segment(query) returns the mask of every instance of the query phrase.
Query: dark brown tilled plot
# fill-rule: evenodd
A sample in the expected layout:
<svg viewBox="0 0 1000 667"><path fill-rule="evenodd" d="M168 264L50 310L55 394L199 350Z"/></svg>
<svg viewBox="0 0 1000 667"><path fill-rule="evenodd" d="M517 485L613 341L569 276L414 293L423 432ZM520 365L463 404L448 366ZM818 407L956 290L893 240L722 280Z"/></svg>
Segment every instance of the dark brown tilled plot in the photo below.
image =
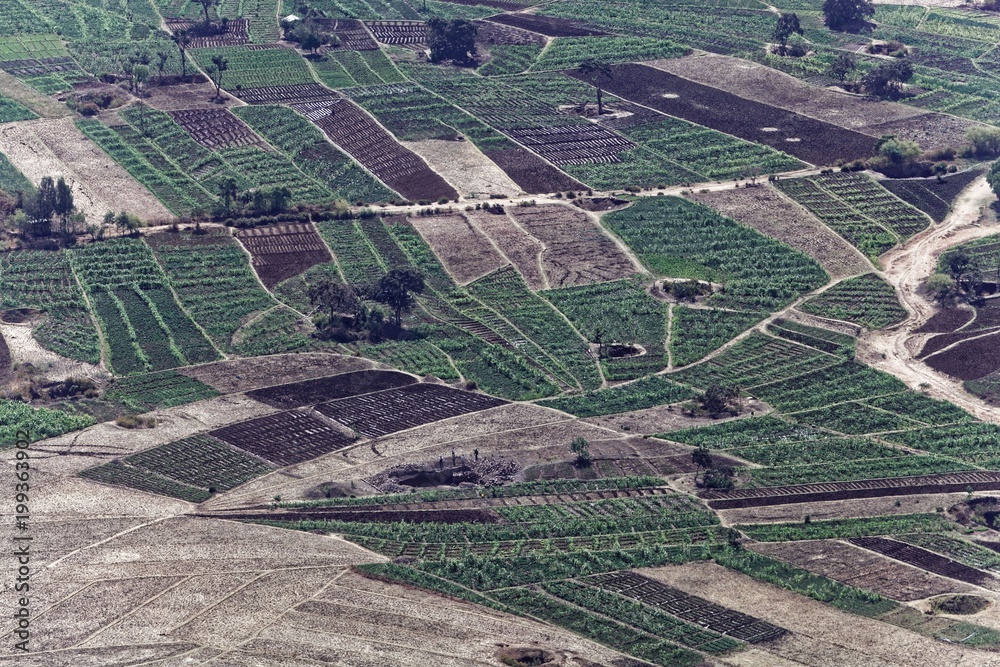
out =
<svg viewBox="0 0 1000 667"><path fill-rule="evenodd" d="M609 34L600 30L586 26L582 22L559 18L526 14L502 14L484 19L493 22L527 30L551 37L605 36Z"/></svg>
<svg viewBox="0 0 1000 667"><path fill-rule="evenodd" d="M275 386L248 392L249 397L273 407L281 409L290 409L353 396L404 386L418 382L413 376L397 371L364 370Z"/></svg>
<svg viewBox="0 0 1000 667"><path fill-rule="evenodd" d="M417 384L399 388L320 404L315 409L319 412L347 426L359 434L370 437L376 437L440 420L503 405L508 401L489 396L432 384Z"/></svg>
<svg viewBox="0 0 1000 667"><path fill-rule="evenodd" d="M168 111L169 115L200 144L211 149L217 149L236 146L261 145L262 140L252 129L228 110L229 109L192 109Z"/></svg>
<svg viewBox="0 0 1000 667"><path fill-rule="evenodd" d="M243 422L212 431L211 435L279 466L290 465L315 458L350 445L354 440L339 430L305 411L287 411Z"/></svg>
<svg viewBox="0 0 1000 667"><path fill-rule="evenodd" d="M630 571L619 571L590 577L580 581L621 594L662 610L683 620L690 621L708 629L748 643L758 643L774 640L786 634L787 630L743 613L735 611Z"/></svg>
<svg viewBox="0 0 1000 667"><path fill-rule="evenodd" d="M395 45L408 44L425 44L429 36L429 29L425 21L366 21L365 24L378 42Z"/></svg>
<svg viewBox="0 0 1000 667"><path fill-rule="evenodd" d="M653 108L659 111L751 141L768 145L813 164L826 165L842 160L869 157L875 148L876 138L762 103L745 99L724 91L694 82L652 67L634 64L613 66L613 75L604 85L608 91L624 99ZM577 78L583 78L575 69L564 73Z"/></svg>
<svg viewBox="0 0 1000 667"><path fill-rule="evenodd" d="M296 102L339 99L339 95L319 84L296 84L292 85L270 86L239 91L239 97L250 104L291 104Z"/></svg>
<svg viewBox="0 0 1000 667"><path fill-rule="evenodd" d="M751 489L739 489L731 491L706 491L699 494L715 510L757 507L839 500L927 494L952 493L973 490L1000 490L1000 472L982 471L972 471L932 475L811 484Z"/></svg>
<svg viewBox="0 0 1000 667"><path fill-rule="evenodd" d="M521 146L513 146L509 148L486 151L487 157L500 167L520 188L529 194L536 194L556 192L586 190L586 186L560 171L550 164Z"/></svg>
<svg viewBox="0 0 1000 667"><path fill-rule="evenodd" d="M258 227L241 231L237 237L251 254L253 267L264 285L269 288L276 285L284 280L300 274L313 265L331 261L332 257L313 226L309 224L282 224Z"/></svg>
<svg viewBox="0 0 1000 667"><path fill-rule="evenodd" d="M919 547L889 539L874 537L849 538L848 542L914 566L926 571L963 582L993 589L1000 584L1000 580L980 570L965 565L940 555Z"/></svg>
<svg viewBox="0 0 1000 667"><path fill-rule="evenodd" d="M378 45L365 28L361 21L352 19L337 19L311 18L315 23L325 30L337 36L340 43L336 46L326 45L320 48L318 52L323 53L333 50L339 50L362 51L378 49Z"/></svg>
<svg viewBox="0 0 1000 667"><path fill-rule="evenodd" d="M634 148L636 144L622 136L608 129L588 123L579 125L567 125L555 127L528 127L505 130L505 133L556 165L574 165L598 163L620 162L619 153Z"/></svg>

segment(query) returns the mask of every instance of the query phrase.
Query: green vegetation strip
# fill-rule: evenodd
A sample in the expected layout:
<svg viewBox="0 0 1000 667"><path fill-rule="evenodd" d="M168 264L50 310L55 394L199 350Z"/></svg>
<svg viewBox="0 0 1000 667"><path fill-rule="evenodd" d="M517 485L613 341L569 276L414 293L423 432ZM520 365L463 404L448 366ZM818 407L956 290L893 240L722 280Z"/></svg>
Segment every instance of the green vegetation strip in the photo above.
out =
<svg viewBox="0 0 1000 667"><path fill-rule="evenodd" d="M765 542L778 542L798 540L839 539L855 537L889 535L899 533L931 533L952 530L954 525L939 514L913 514L884 517L835 520L788 524L766 524L740 525L736 527L754 540Z"/></svg>
<svg viewBox="0 0 1000 667"><path fill-rule="evenodd" d="M694 398L698 394L689 388L678 384L661 376L652 376L621 386L590 392L576 396L539 401L540 405L564 411L579 417L587 417L625 412L680 402Z"/></svg>

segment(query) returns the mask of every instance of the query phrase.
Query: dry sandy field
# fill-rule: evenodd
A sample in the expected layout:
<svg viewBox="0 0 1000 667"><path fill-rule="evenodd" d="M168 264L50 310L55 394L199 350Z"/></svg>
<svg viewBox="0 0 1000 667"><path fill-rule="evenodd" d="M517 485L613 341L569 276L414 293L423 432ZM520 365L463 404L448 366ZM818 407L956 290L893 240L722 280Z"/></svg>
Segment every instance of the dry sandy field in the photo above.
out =
<svg viewBox="0 0 1000 667"><path fill-rule="evenodd" d="M522 189L502 170L469 141L424 140L412 142L401 142L401 144L421 157L463 196L473 196L486 197L491 194L511 196L521 193Z"/></svg>
<svg viewBox="0 0 1000 667"><path fill-rule="evenodd" d="M0 126L0 151L30 180L37 185L44 176L62 176L72 183L76 206L94 220L100 219L108 211L129 211L147 222L171 220L174 216L151 193L76 128L72 119L40 120Z"/></svg>
<svg viewBox="0 0 1000 667"><path fill-rule="evenodd" d="M545 249L542 244L514 222L508 214L497 214L480 210L466 213L467 219L481 230L518 271L532 290L546 289L547 285L540 258Z"/></svg>

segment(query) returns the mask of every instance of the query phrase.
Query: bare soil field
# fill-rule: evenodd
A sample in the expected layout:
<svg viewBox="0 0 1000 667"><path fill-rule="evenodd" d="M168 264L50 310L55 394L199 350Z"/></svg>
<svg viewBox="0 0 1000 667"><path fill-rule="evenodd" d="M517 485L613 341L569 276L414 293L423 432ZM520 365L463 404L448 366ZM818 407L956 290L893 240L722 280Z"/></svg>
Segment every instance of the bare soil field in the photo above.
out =
<svg viewBox="0 0 1000 667"><path fill-rule="evenodd" d="M278 409L291 409L345 397L368 393L415 383L418 379L411 375L397 371L364 370L286 384L248 392L249 397Z"/></svg>
<svg viewBox="0 0 1000 667"><path fill-rule="evenodd" d="M242 231L236 236L252 256L251 263L265 287L270 288L287 279L298 275L312 266L333 260L330 252L311 224L280 224L257 227Z"/></svg>
<svg viewBox="0 0 1000 667"><path fill-rule="evenodd" d="M545 249L541 257L541 264L550 288L565 287L628 278L641 270L621 248L585 212L573 207L558 205L541 205L530 207L516 207L509 211L518 224L542 243Z"/></svg>
<svg viewBox="0 0 1000 667"><path fill-rule="evenodd" d="M816 165L834 164L839 161L871 156L877 139L867 135L768 104L743 98L717 88L700 84L653 67L635 64L613 66L613 76L606 84L607 91L632 102L751 141L767 145ZM575 69L565 72L577 78L583 78Z"/></svg>
<svg viewBox="0 0 1000 667"><path fill-rule="evenodd" d="M665 405L646 409L582 419L579 421L596 425L616 431L632 434L652 434L722 423L731 420L725 418L717 419L684 415L679 409ZM754 401L744 411L743 418L752 415L761 416L771 411L770 407L760 401Z"/></svg>
<svg viewBox="0 0 1000 667"><path fill-rule="evenodd" d="M864 97L815 86L770 67L729 56L707 54L652 61L647 64L692 81L714 87L741 97L802 114L846 128L862 131L867 127L927 114L918 108L896 103L870 100Z"/></svg>
<svg viewBox="0 0 1000 667"><path fill-rule="evenodd" d="M540 242L515 223L508 214L500 214L479 210L465 213L466 218L481 230L518 271L532 290L544 289L548 287L541 265L541 256L545 248Z"/></svg>
<svg viewBox="0 0 1000 667"><path fill-rule="evenodd" d="M798 542L757 544L748 545L752 550L781 560L852 586L873 591L891 599L902 601L912 601L946 593L969 592L973 590L970 586L929 573L856 546L833 540L818 540Z"/></svg>
<svg viewBox="0 0 1000 667"><path fill-rule="evenodd" d="M499 254L493 244L474 226L461 214L431 216L413 216L406 219L414 227L431 247L438 258L459 284L464 285L492 272L507 264L507 260Z"/></svg>
<svg viewBox="0 0 1000 667"><path fill-rule="evenodd" d="M808 598L753 579L711 563L695 563L686 565L639 570L644 574L731 608L757 616L791 631L791 635L761 649L769 655L811 667L924 667L931 665L987 666L995 664L996 654L938 641L885 623L852 615ZM775 664L764 661L760 665Z"/></svg>
<svg viewBox="0 0 1000 667"><path fill-rule="evenodd" d="M17 667L64 667L68 665L93 665L102 667L116 665L137 665L154 664L158 667L181 667L192 663L188 660L208 660L220 652L213 649L200 649L196 644L190 643L171 642L153 645L127 646L103 648L71 649L62 651L21 653L11 656L0 656L0 665L17 665Z"/></svg>
<svg viewBox="0 0 1000 667"><path fill-rule="evenodd" d="M941 113L928 113L921 115L876 125L867 126L860 130L875 137L889 134L894 134L901 139L915 141L925 150L963 145L965 134L972 127L987 127L977 122Z"/></svg>
<svg viewBox="0 0 1000 667"><path fill-rule="evenodd" d="M731 189L692 194L691 198L713 208L724 215L781 241L817 260L834 279L861 274L871 270L871 264L861 253L804 209L785 198L770 186L746 189Z"/></svg>
<svg viewBox="0 0 1000 667"><path fill-rule="evenodd" d="M587 189L585 185L569 176L521 146L488 151L485 155L502 169L520 189L529 194L537 194L570 191L578 191Z"/></svg>
<svg viewBox="0 0 1000 667"><path fill-rule="evenodd" d="M155 197L100 149L75 128L71 119L43 120L3 125L0 129L0 150L30 180L37 185L44 176L62 176L72 183L76 206L94 220L100 219L108 211L127 211L146 221L169 221L174 217Z"/></svg>
<svg viewBox="0 0 1000 667"><path fill-rule="evenodd" d="M214 101L216 91L214 86L205 76L199 76L197 81L189 83L171 83L167 85L155 85L147 88L145 101L154 108L165 111L175 111L199 109L207 109L218 110L221 106ZM227 103L235 102L234 98L230 97L226 92L222 91L222 98Z"/></svg>
<svg viewBox="0 0 1000 667"><path fill-rule="evenodd" d="M852 499L759 507L720 510L717 512L724 524L771 523L800 522L807 514L813 520L823 520L887 516L920 513L933 513L938 508L947 508L965 500L967 493L961 493L920 495L865 499Z"/></svg>
<svg viewBox="0 0 1000 667"><path fill-rule="evenodd" d="M323 353L301 353L276 355L223 361L180 369L183 374L206 383L222 393L235 393L303 380L376 367L377 363L363 358Z"/></svg>
<svg viewBox="0 0 1000 667"><path fill-rule="evenodd" d="M422 158L463 196L485 196L492 194L511 196L521 193L522 189L499 167L485 155L470 141L424 140L399 143Z"/></svg>

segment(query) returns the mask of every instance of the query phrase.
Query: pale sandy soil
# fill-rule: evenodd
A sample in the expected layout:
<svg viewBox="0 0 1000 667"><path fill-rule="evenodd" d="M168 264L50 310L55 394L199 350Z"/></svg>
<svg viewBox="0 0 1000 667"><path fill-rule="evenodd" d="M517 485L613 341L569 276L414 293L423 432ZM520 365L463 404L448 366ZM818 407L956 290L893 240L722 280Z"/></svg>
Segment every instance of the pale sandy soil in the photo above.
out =
<svg viewBox="0 0 1000 667"><path fill-rule="evenodd" d="M424 140L398 142L427 161L431 168L438 173L463 196L477 196L485 199L491 194L511 196L521 193L521 188L502 170L469 141Z"/></svg>
<svg viewBox="0 0 1000 667"><path fill-rule="evenodd" d="M872 270L872 264L857 250L802 207L789 200L769 186L753 188L731 189L703 193L693 193L691 198L710 207L739 222L747 225L766 235L773 237L814 258L835 279L859 274Z"/></svg>
<svg viewBox="0 0 1000 667"><path fill-rule="evenodd" d="M464 285L508 264L488 239L461 214L431 216L412 216L407 219L430 246L434 253L458 283Z"/></svg>
<svg viewBox="0 0 1000 667"><path fill-rule="evenodd" d="M298 354L285 354L228 360L179 369L181 373L205 383L222 393L242 392L260 388L358 370L363 370L382 366L376 362L363 358L324 353L302 353Z"/></svg>
<svg viewBox="0 0 1000 667"><path fill-rule="evenodd" d="M42 376L56 382L72 376L83 376L95 379L108 378L109 374L99 366L67 358L43 348L32 335L33 325L28 323L20 324L9 324L0 322L0 331L10 350L12 365L30 363L41 372Z"/></svg>
<svg viewBox="0 0 1000 667"><path fill-rule="evenodd" d="M724 524L801 522L807 514L813 520L821 520L868 517L921 513L934 513L937 508L948 508L965 500L968 494L962 493L934 494L866 499L855 499L782 505L765 507L720 510L716 512Z"/></svg>
<svg viewBox="0 0 1000 667"><path fill-rule="evenodd" d="M211 649L200 649L197 645L189 643L164 643L156 645L131 646L91 649L73 649L60 651L23 653L7 656L0 656L0 665L17 665L17 667L64 667L71 665L82 667L116 667L124 665L154 665L158 667L188 667L201 663L188 658L198 658L207 659L218 652Z"/></svg>
<svg viewBox="0 0 1000 667"><path fill-rule="evenodd" d="M171 220L174 216L152 194L77 129L70 118L55 120L39 120L0 126L0 149L27 178L37 185L44 176L63 177L72 182L76 207L86 213L90 222L98 222L107 211L129 211L145 221Z"/></svg>
<svg viewBox="0 0 1000 667"><path fill-rule="evenodd" d="M1000 232L996 216L985 208L996 199L983 176L972 183L955 201L951 212L943 223L932 226L913 237L903 246L890 251L881 258L886 280L894 286L900 301L910 314L907 320L891 328L868 332L858 340L857 355L859 360L897 376L912 388L922 387L932 397L948 400L986 421L1000 421L1000 407L992 406L964 391L960 382L933 369L914 358L907 345L913 331L923 325L936 311L937 305L920 291L925 279L935 271L938 257L947 249L965 242Z"/></svg>
<svg viewBox="0 0 1000 667"><path fill-rule="evenodd" d="M43 118L62 118L75 115L65 104L45 95L4 71L0 70L0 93L12 98L26 106Z"/></svg>
<svg viewBox="0 0 1000 667"><path fill-rule="evenodd" d="M686 565L647 569L640 572L691 593L791 630L792 635L759 649L780 659L812 667L926 667L933 664L963 667L1000 665L1000 656L939 641L881 622L846 613L824 604L710 563L694 563ZM732 664L771 664L765 661L741 663L736 655Z"/></svg>
<svg viewBox="0 0 1000 667"><path fill-rule="evenodd" d="M214 100L216 93L214 85L207 80L203 83L195 83L171 85L161 87L154 85L147 88L144 102L154 108L166 111L190 109L218 109L227 106L244 106L243 102L223 91L223 97L226 101L226 105L217 104Z"/></svg>

